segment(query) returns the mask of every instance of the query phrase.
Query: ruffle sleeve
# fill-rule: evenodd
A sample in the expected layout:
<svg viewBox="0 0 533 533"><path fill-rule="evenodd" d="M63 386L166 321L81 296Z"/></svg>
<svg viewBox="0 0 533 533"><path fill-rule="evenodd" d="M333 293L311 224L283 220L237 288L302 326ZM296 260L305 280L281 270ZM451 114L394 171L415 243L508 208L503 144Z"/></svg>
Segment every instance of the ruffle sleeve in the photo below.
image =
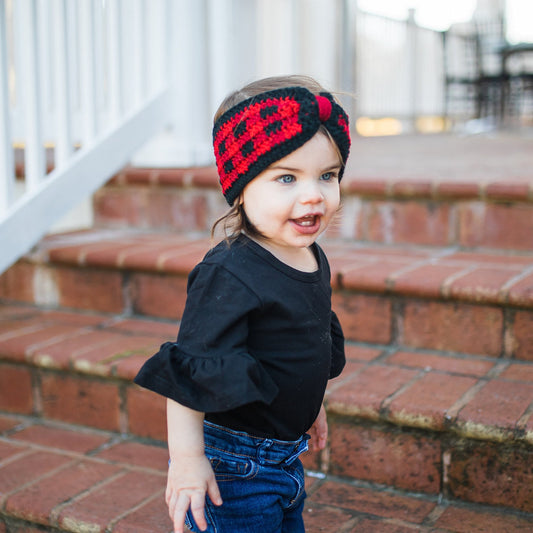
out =
<svg viewBox="0 0 533 533"><path fill-rule="evenodd" d="M331 327L332 349L330 372L330 379L334 378L340 375L345 365L346 359L345 360L344 337L341 325L336 314L332 310L331 319Z"/></svg>
<svg viewBox="0 0 533 533"><path fill-rule="evenodd" d="M229 410L254 401L259 401L269 404L278 393L278 388L263 367L251 356L245 352L231 353L214 357L201 357L188 355L181 350L177 344L168 342L162 345L160 351L147 361L135 379L136 383L155 392L172 399L183 405L201 412L219 412Z"/></svg>
<svg viewBox="0 0 533 533"><path fill-rule="evenodd" d="M193 271L189 277L187 300L176 343L164 343L158 352L146 362L135 379L135 383L174 400L192 409L204 412L217 412L226 411L256 401L271 403L278 393L278 387L259 361L247 352L248 314L261 305L259 299L248 287L222 266L217 264L201 263Z"/></svg>

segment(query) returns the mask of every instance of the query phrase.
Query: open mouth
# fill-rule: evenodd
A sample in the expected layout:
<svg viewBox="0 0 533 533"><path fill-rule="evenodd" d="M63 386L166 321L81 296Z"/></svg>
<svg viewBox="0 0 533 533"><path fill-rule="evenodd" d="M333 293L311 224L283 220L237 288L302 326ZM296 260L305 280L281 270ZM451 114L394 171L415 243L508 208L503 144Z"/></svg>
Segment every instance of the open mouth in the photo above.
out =
<svg viewBox="0 0 533 533"><path fill-rule="evenodd" d="M321 216L316 214L306 215L306 216L291 220L296 230L301 233L308 234L317 232L320 228L321 220Z"/></svg>
<svg viewBox="0 0 533 533"><path fill-rule="evenodd" d="M307 215L309 216L302 217L298 219L293 220L295 224L305 227L308 227L313 226L317 224L320 218L316 215Z"/></svg>

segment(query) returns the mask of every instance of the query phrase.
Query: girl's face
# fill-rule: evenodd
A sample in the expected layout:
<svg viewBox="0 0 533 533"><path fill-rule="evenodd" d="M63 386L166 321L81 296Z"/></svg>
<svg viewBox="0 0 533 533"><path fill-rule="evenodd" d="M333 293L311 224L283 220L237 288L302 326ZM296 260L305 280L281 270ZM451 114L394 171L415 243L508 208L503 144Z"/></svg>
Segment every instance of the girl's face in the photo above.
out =
<svg viewBox="0 0 533 533"><path fill-rule="evenodd" d="M340 191L338 178L341 164L337 150L323 133L319 132L305 144L287 156L275 162L262 172L245 187L241 196L241 200L248 219L266 239L264 243L275 252L279 252L283 257L291 253L296 253L311 245L326 228L338 208L340 200Z"/></svg>

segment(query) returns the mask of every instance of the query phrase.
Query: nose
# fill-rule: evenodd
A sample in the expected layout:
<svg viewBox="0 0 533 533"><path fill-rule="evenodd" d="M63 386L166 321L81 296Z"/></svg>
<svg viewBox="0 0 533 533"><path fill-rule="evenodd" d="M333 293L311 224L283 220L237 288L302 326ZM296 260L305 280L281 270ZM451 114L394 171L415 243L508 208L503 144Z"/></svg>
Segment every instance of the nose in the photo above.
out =
<svg viewBox="0 0 533 533"><path fill-rule="evenodd" d="M324 196L319 184L316 180L306 180L302 185L300 196L300 200L302 204L315 204L320 203L324 200Z"/></svg>

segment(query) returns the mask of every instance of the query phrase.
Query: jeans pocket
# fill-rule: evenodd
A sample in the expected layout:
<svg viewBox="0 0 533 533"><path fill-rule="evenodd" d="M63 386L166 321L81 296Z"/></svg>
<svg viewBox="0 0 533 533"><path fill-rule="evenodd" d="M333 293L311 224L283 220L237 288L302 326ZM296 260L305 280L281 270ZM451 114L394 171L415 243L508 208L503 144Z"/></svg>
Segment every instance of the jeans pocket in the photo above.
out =
<svg viewBox="0 0 533 533"><path fill-rule="evenodd" d="M217 451L216 453L212 453L212 449L206 448L206 454L210 462L216 477L217 481L229 481L241 479L248 479L254 476L257 471L257 467L255 463L246 457L236 456Z"/></svg>

